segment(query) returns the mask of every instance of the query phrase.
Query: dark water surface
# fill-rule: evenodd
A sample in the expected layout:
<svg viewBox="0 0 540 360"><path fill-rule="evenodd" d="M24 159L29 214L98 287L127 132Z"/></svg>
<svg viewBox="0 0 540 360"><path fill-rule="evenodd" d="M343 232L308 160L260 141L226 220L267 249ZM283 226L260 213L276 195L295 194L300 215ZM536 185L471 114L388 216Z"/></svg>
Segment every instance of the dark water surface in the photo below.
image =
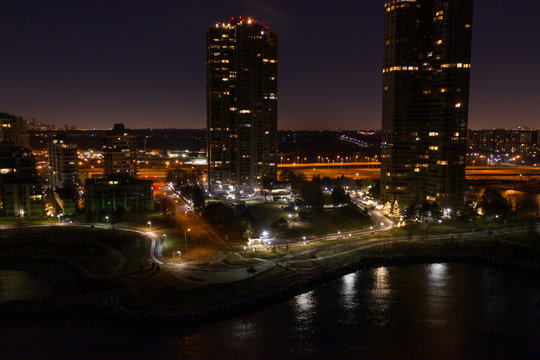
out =
<svg viewBox="0 0 540 360"><path fill-rule="evenodd" d="M432 264L381 268L352 273L288 301L249 315L191 329L172 328L147 330L127 327L95 315L52 316L0 323L0 358L35 358L106 359L110 358L225 359L499 359L540 359L540 280L537 273L503 271L465 264Z"/></svg>

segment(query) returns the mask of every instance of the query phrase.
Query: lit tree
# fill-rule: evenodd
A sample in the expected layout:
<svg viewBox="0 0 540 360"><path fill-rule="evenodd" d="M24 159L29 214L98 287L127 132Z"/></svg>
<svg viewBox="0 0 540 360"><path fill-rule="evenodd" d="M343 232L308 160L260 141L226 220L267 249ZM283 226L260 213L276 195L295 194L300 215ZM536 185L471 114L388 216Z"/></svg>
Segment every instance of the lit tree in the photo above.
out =
<svg viewBox="0 0 540 360"><path fill-rule="evenodd" d="M383 205L382 214L384 215L388 215L390 214L392 210L392 206L390 202L386 202L384 206Z"/></svg>
<svg viewBox="0 0 540 360"><path fill-rule="evenodd" d="M391 216L394 221L395 221L399 220L400 216L400 208L397 200L396 199L393 205L392 212L392 216Z"/></svg>

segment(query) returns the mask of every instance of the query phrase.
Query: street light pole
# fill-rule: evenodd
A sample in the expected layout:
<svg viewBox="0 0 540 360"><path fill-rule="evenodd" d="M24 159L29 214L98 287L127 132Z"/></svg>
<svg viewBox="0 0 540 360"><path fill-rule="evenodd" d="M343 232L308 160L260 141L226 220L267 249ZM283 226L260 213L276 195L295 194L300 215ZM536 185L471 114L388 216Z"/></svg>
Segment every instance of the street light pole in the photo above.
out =
<svg viewBox="0 0 540 360"><path fill-rule="evenodd" d="M109 216L105 216L105 217L107 224L107 228L109 225Z"/></svg>
<svg viewBox="0 0 540 360"><path fill-rule="evenodd" d="M185 238L185 250L187 253L187 232L191 231L190 230L190 228L188 228L185 232L184 230Z"/></svg>

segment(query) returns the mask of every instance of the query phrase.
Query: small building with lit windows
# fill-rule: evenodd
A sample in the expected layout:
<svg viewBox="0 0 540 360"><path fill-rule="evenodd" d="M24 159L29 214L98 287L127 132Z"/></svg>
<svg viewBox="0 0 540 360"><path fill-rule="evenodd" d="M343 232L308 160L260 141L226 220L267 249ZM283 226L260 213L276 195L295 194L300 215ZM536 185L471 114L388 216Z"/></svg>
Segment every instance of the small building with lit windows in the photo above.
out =
<svg viewBox="0 0 540 360"><path fill-rule="evenodd" d="M149 180L121 177L109 177L97 179L92 178L85 181L84 190L84 200L86 212L92 214L107 213L137 210L145 210L149 211L153 209L153 182Z"/></svg>

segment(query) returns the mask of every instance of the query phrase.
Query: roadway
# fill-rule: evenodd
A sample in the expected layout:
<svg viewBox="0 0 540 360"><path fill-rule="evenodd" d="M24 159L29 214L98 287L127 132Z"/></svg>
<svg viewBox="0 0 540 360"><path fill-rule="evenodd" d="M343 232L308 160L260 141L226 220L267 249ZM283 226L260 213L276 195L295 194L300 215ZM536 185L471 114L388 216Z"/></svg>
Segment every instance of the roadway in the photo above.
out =
<svg viewBox="0 0 540 360"><path fill-rule="evenodd" d="M377 180L380 178L380 163L376 162L368 163L356 163L328 163L284 164L278 164L278 176L285 170L289 170L295 173L302 173L308 180L315 176L334 178L343 175L350 178ZM487 180L510 181L526 181L540 178L540 167L525 166L507 167L471 167L466 168L466 180Z"/></svg>

